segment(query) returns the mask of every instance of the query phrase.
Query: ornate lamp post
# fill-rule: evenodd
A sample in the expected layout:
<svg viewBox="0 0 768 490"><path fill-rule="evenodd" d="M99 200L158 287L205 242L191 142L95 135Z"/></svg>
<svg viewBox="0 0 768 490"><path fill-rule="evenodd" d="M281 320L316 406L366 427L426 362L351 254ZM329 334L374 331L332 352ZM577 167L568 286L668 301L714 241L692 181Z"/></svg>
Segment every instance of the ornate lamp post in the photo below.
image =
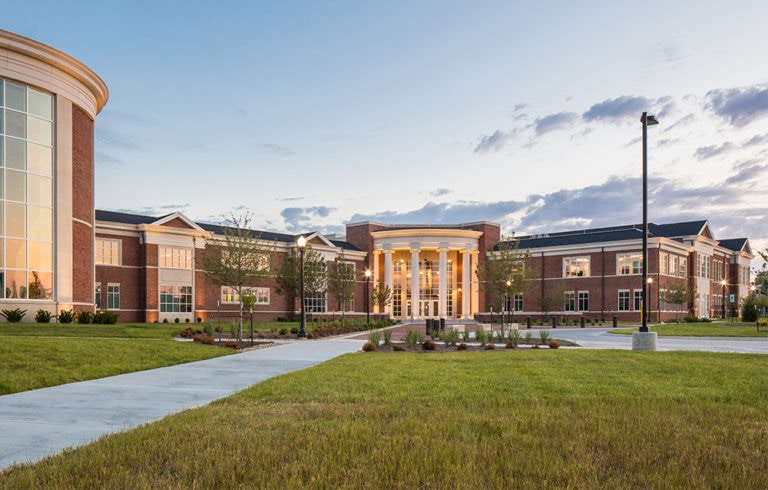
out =
<svg viewBox="0 0 768 490"><path fill-rule="evenodd" d="M305 296L304 277L304 255L307 242L305 236L300 236L297 240L297 244L300 254L300 327L298 337L303 338L307 337L306 326Z"/></svg>
<svg viewBox="0 0 768 490"><path fill-rule="evenodd" d="M366 269L364 274L366 281L366 292L365 303L367 323L370 324L370 280L372 273L370 269Z"/></svg>

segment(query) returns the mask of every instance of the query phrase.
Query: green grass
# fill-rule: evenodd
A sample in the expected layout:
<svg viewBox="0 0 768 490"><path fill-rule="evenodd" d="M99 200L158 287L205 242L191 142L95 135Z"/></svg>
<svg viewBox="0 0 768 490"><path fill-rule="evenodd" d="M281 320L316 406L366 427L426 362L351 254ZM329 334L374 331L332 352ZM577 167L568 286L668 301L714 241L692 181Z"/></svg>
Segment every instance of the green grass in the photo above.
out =
<svg viewBox="0 0 768 490"><path fill-rule="evenodd" d="M669 324L661 325L650 325L650 331L655 332L661 336L679 336L702 337L751 337L764 338L768 339L768 331L762 329L759 333L754 325L736 325L728 324L700 322L702 323ZM609 333L628 335L638 330L635 328L633 329L624 329L610 330Z"/></svg>
<svg viewBox="0 0 768 490"><path fill-rule="evenodd" d="M0 395L138 371L217 357L234 353L233 350L187 342L178 342L172 339L188 324L136 324L96 325L17 323L0 323Z"/></svg>
<svg viewBox="0 0 768 490"><path fill-rule="evenodd" d="M274 378L207 407L191 410L44 460L36 464L15 467L0 475L0 488L592 488L768 488L768 375L768 357L757 355L678 352L521 350L513 351L441 354L351 354L306 370Z"/></svg>

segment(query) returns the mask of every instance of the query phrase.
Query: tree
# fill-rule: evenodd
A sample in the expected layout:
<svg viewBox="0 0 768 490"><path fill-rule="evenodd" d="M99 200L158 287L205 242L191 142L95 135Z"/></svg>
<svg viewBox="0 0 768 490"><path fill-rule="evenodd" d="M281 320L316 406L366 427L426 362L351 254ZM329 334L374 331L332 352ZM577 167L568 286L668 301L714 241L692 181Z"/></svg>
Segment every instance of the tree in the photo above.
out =
<svg viewBox="0 0 768 490"><path fill-rule="evenodd" d="M355 269L354 264L345 260L343 252L335 259L332 267L329 268L327 279L327 291L337 300L342 317L342 325L344 325L345 319L345 305L355 299Z"/></svg>
<svg viewBox="0 0 768 490"><path fill-rule="evenodd" d="M503 298L510 298L515 294L521 294L527 291L534 274L533 270L529 266L530 252L519 250L519 240L511 237L500 242L495 249L484 262L477 265L476 273L480 286L487 294L490 302L498 299L501 306L500 310L504 311Z"/></svg>
<svg viewBox="0 0 768 490"><path fill-rule="evenodd" d="M562 311L565 304L565 293L567 289L567 284L565 280L561 279L554 284L550 291L544 294L537 299L537 305L546 317L549 312Z"/></svg>
<svg viewBox="0 0 768 490"><path fill-rule="evenodd" d="M288 296L295 305L296 299L300 297L300 251L296 248L292 248L275 272L275 279L277 283L276 292L281 295ZM305 295L314 296L322 294L326 291L326 264L320 253L312 249L311 245L307 244L304 254L304 285Z"/></svg>
<svg viewBox="0 0 768 490"><path fill-rule="evenodd" d="M682 311L682 305L687 305L692 303L696 296L696 292L695 287L689 285L685 279L678 279L671 283L667 289L662 291L659 296L661 301L674 305L679 305L678 311ZM678 316L676 313L676 320Z"/></svg>
<svg viewBox="0 0 768 490"><path fill-rule="evenodd" d="M228 226L221 226L221 234L206 241L204 253L201 260L202 267L211 282L217 286L224 286L233 288L237 295L239 310L237 334L237 341L241 340L242 334L243 306L243 295L247 286L252 286L267 276L270 270L270 261L271 253L274 249L274 244L261 239L260 234L250 229L251 217L249 211L241 215L231 214L227 221Z"/></svg>
<svg viewBox="0 0 768 490"><path fill-rule="evenodd" d="M390 302L392 297L392 292L390 288L383 281L379 281L374 287L372 293L372 300L373 304L377 306L380 311L384 311Z"/></svg>

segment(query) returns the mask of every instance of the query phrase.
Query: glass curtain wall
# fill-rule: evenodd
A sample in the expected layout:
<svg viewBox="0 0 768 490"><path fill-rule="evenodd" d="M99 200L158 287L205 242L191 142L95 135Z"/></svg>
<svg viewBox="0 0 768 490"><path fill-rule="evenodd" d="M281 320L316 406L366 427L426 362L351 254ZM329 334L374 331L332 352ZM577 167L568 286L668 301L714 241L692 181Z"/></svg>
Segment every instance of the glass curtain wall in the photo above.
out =
<svg viewBox="0 0 768 490"><path fill-rule="evenodd" d="M0 297L16 299L51 299L53 295L53 202L54 107L52 95L12 81L0 79L0 285Z"/></svg>

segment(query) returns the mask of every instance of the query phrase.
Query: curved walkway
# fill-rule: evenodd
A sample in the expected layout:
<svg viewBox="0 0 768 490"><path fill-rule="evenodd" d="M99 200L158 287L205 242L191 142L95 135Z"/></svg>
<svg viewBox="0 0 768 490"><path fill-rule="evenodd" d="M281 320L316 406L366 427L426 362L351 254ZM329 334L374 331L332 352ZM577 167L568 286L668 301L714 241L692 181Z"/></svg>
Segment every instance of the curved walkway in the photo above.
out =
<svg viewBox="0 0 768 490"><path fill-rule="evenodd" d="M315 365L343 354L361 350L363 342L358 340L333 339L320 341L298 341L267 348L196 362L30 391L0 396L0 470L15 463L32 462L57 453L68 447L89 443L104 435L128 429L186 409L201 406L275 376Z"/></svg>

